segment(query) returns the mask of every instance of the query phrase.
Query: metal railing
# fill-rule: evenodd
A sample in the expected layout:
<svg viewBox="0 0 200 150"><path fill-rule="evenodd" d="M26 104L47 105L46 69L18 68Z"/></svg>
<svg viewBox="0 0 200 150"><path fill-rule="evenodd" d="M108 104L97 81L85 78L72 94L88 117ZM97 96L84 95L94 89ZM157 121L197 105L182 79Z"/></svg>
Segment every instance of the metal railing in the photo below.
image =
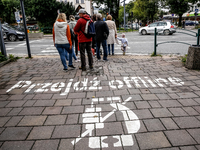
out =
<svg viewBox="0 0 200 150"><path fill-rule="evenodd" d="M190 45L192 44L184 42L178 41L169 41L158 43L157 42L157 34L158 36L157 28L155 28L154 33L154 51L153 55L157 55L157 46L162 44L171 43L179 43L189 45ZM195 37L197 37L197 46L199 46L199 38L200 34L200 30L199 28L197 33L193 31L184 29L178 29L181 30L176 33L181 33L189 35ZM189 33L183 32L181 31L187 31L193 33L197 34L195 35L193 35Z"/></svg>

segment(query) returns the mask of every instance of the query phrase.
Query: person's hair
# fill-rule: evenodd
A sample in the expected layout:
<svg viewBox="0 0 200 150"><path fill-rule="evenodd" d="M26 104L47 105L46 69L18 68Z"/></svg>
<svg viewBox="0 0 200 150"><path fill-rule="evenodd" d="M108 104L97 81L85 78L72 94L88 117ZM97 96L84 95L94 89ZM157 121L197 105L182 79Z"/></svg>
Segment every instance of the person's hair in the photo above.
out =
<svg viewBox="0 0 200 150"><path fill-rule="evenodd" d="M122 33L122 37L125 37L125 33Z"/></svg>
<svg viewBox="0 0 200 150"><path fill-rule="evenodd" d="M110 15L109 15L105 18L108 20L112 20L112 16Z"/></svg>
<svg viewBox="0 0 200 150"><path fill-rule="evenodd" d="M70 21L74 21L75 19L76 18L72 15L70 15L69 18Z"/></svg>
<svg viewBox="0 0 200 150"><path fill-rule="evenodd" d="M60 19L66 22L67 22L67 18L65 14L66 13L59 13L56 20Z"/></svg>
<svg viewBox="0 0 200 150"><path fill-rule="evenodd" d="M92 17L92 20L95 21L96 21L96 15L95 13Z"/></svg>
<svg viewBox="0 0 200 150"><path fill-rule="evenodd" d="M96 20L101 20L102 16L100 13L97 13L96 18Z"/></svg>

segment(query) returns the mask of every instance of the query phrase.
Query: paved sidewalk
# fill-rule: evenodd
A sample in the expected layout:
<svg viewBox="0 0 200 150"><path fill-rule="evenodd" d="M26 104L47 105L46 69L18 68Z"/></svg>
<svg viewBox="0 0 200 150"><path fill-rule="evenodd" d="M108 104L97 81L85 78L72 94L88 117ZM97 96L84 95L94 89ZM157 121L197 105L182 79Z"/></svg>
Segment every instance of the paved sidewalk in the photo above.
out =
<svg viewBox="0 0 200 150"><path fill-rule="evenodd" d="M78 68L64 73L59 56L37 56L32 59L21 59L16 62L10 63L0 68L0 149L5 150L65 150L135 150L141 149L184 150L200 150L200 71L189 70L182 66L181 61L176 57L169 57L131 56L110 56L108 62L98 61L95 58L94 70L85 72L78 70L79 63L73 63Z"/></svg>

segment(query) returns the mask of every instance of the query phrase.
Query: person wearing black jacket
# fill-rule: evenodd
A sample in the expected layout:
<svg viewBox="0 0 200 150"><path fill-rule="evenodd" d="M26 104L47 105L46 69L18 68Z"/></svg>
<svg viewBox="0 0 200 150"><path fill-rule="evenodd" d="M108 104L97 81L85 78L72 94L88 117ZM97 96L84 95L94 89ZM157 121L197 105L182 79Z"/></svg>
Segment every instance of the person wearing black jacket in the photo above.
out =
<svg viewBox="0 0 200 150"><path fill-rule="evenodd" d="M108 56L107 47L107 42L106 40L109 34L109 30L107 24L103 21L102 20L102 16L99 12L96 16L97 21L95 22L94 27L95 25L96 37L96 47L97 59L100 60L101 60L100 51L100 45L102 42L103 52L104 50L103 60L107 61L107 54Z"/></svg>

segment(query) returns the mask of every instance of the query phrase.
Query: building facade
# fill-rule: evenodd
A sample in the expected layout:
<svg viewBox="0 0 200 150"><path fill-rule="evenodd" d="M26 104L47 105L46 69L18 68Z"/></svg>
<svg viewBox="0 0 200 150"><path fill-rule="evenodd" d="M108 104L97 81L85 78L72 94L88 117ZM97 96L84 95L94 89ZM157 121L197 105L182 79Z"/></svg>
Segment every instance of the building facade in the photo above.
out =
<svg viewBox="0 0 200 150"><path fill-rule="evenodd" d="M92 15L93 13L92 0L58 0L56 1L63 2L73 2L71 3L75 6L75 10L78 11L80 8L84 8L88 14Z"/></svg>

